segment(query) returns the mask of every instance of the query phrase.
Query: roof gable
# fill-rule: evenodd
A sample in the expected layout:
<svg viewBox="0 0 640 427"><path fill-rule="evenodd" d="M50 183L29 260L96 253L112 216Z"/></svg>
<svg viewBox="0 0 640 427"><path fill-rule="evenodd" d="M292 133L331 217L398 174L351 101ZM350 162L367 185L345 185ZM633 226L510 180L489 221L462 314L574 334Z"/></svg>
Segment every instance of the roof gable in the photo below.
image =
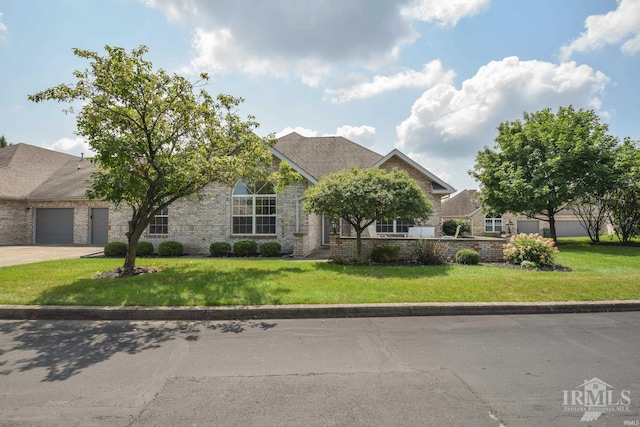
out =
<svg viewBox="0 0 640 427"><path fill-rule="evenodd" d="M460 192L442 204L441 209L441 216L469 216L480 208L481 204L478 202L477 191L465 189Z"/></svg>
<svg viewBox="0 0 640 427"><path fill-rule="evenodd" d="M409 165L427 177L431 183L432 189L431 188L433 194L450 194L456 191L453 187L445 182L428 170L395 148L388 154L377 161L373 166L381 166L396 157Z"/></svg>

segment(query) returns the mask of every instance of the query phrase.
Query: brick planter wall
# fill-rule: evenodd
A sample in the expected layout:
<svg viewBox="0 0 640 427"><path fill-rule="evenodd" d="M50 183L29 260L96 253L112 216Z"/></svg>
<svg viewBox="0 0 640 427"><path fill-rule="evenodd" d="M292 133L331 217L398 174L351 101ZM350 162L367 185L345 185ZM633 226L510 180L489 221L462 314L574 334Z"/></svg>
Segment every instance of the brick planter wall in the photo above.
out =
<svg viewBox="0 0 640 427"><path fill-rule="evenodd" d="M457 239L422 239L428 241L436 241L440 240L448 244L447 256L452 259L459 250L465 248L472 249L479 253L481 262L503 262L503 245L507 243L506 239L496 238L459 238ZM385 244L395 245L400 247L399 259L404 261L409 260L417 245L419 239L409 238L362 238L362 250L364 255L368 258L374 246ZM337 234L331 235L330 256L339 256L347 258L355 255L356 249L356 237L341 237Z"/></svg>

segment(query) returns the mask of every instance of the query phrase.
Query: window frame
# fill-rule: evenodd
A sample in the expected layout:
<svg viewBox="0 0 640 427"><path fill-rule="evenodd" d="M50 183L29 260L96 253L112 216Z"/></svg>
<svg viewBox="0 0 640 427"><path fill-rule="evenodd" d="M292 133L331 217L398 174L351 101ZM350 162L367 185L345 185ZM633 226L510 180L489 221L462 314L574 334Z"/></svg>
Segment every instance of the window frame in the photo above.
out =
<svg viewBox="0 0 640 427"><path fill-rule="evenodd" d="M153 218L149 224L147 230L147 235L152 236L165 236L169 234L168 229L169 222L169 218L168 207L164 207L157 215L156 213ZM158 220L162 220L161 223L158 224ZM157 232L159 227L161 232Z"/></svg>
<svg viewBox="0 0 640 427"><path fill-rule="evenodd" d="M392 221L384 220L376 221L376 234L408 234L409 228L415 226L415 223L405 218L397 218ZM391 231L383 231L383 227L387 228L391 227ZM406 227L406 231L402 230Z"/></svg>
<svg viewBox="0 0 640 427"><path fill-rule="evenodd" d="M273 236L277 235L277 196L272 184L266 183L251 184L240 180L232 190L231 217L231 234L235 236Z"/></svg>
<svg viewBox="0 0 640 427"><path fill-rule="evenodd" d="M488 233L501 233L503 230L503 218L501 214L487 213L484 218L484 231Z"/></svg>

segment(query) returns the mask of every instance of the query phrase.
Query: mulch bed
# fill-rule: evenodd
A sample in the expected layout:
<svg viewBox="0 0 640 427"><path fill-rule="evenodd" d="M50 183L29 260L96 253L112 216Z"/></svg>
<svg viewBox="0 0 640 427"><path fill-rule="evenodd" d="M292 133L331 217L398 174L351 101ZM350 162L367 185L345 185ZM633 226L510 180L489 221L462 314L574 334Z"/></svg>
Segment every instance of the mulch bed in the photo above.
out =
<svg viewBox="0 0 640 427"><path fill-rule="evenodd" d="M124 268L120 267L100 274L93 277L93 279L110 279L128 277L155 273L161 270L157 268L134 267L133 271L126 272Z"/></svg>

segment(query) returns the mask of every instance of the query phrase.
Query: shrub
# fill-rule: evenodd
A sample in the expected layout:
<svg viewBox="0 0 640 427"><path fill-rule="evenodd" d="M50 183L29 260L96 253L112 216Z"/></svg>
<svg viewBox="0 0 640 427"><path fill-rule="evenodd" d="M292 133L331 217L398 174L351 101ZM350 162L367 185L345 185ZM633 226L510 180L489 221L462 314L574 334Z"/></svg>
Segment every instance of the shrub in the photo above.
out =
<svg viewBox="0 0 640 427"><path fill-rule="evenodd" d="M127 252L127 244L123 242L110 242L105 245L104 250L104 255L107 257L124 257Z"/></svg>
<svg viewBox="0 0 640 427"><path fill-rule="evenodd" d="M398 261L400 248L399 246L388 244L384 244L374 247L371 253L371 260L376 263L393 263Z"/></svg>
<svg viewBox="0 0 640 427"><path fill-rule="evenodd" d="M442 230L444 235L450 236L454 236L459 225L461 226L459 233L470 233L471 229L470 225L467 221L455 219L451 219L444 222L442 226Z"/></svg>
<svg viewBox="0 0 640 427"><path fill-rule="evenodd" d="M275 257L279 255L281 250L281 246L280 243L276 242L266 242L260 245L260 252L263 257Z"/></svg>
<svg viewBox="0 0 640 427"><path fill-rule="evenodd" d="M553 266L554 262L554 257L558 250L554 245L554 240L543 237L537 234L522 234L512 236L507 244L503 248L503 254L506 262L512 264L521 264L526 261L533 263L538 266Z"/></svg>
<svg viewBox="0 0 640 427"><path fill-rule="evenodd" d="M479 263L480 259L479 253L472 249L461 249L456 253L455 257L457 263L461 264L472 265L476 265Z"/></svg>
<svg viewBox="0 0 640 427"><path fill-rule="evenodd" d="M183 255L183 246L180 242L172 241L163 241L158 246L158 254L161 256L165 256L169 257L174 256L179 256Z"/></svg>
<svg viewBox="0 0 640 427"><path fill-rule="evenodd" d="M242 257L246 257L255 255L257 251L257 243L254 241L244 240L246 241L240 241L236 242L233 246L233 251L236 256Z"/></svg>
<svg viewBox="0 0 640 427"><path fill-rule="evenodd" d="M139 242L137 246L137 256L144 257L153 254L154 250L153 244L149 242Z"/></svg>
<svg viewBox="0 0 640 427"><path fill-rule="evenodd" d="M447 263L447 257L448 243L441 240L435 241L419 240L412 257L412 261L418 264L425 265L441 265Z"/></svg>
<svg viewBox="0 0 640 427"><path fill-rule="evenodd" d="M209 250L212 257L223 257L228 255L231 251L231 246L229 243L225 242L215 242L210 245L210 246Z"/></svg>

